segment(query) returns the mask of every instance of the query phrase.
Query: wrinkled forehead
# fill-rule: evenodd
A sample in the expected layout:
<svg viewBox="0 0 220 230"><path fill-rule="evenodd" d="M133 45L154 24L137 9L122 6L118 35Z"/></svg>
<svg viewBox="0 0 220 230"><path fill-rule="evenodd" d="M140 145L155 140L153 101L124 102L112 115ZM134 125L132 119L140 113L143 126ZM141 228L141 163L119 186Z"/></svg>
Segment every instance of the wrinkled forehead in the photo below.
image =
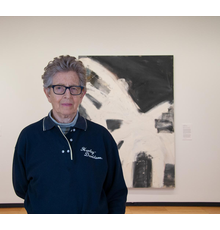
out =
<svg viewBox="0 0 220 230"><path fill-rule="evenodd" d="M52 79L52 83L58 85L64 85L68 86L75 85L79 85L80 83L80 81L77 73L73 71L70 71L66 72L58 72L54 75Z"/></svg>

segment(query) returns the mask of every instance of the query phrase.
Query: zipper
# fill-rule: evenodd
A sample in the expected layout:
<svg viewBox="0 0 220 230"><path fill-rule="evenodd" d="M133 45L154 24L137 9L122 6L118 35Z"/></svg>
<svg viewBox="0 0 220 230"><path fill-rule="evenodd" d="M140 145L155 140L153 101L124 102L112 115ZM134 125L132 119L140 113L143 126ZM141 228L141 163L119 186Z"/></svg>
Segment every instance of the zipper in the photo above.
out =
<svg viewBox="0 0 220 230"><path fill-rule="evenodd" d="M72 161L73 159L73 155L71 146L67 138L62 131L62 130L58 124L58 127L60 130L62 134L66 140L69 146L70 150L70 157Z"/></svg>

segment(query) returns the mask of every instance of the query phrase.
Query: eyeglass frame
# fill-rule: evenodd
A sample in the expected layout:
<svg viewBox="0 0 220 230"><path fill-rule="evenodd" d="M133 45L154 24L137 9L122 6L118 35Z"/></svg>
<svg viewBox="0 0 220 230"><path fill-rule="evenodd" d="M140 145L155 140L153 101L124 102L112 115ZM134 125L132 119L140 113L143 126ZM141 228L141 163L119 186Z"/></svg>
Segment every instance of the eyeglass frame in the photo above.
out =
<svg viewBox="0 0 220 230"><path fill-rule="evenodd" d="M47 88L53 88L53 90L54 94L59 95L64 95L65 94L67 89L69 89L70 94L73 95L80 95L82 92L84 88L83 86L77 86L73 85L68 87L63 85L52 85ZM65 89L64 93L60 94L55 93L54 88L55 87L57 86L61 86L66 88ZM70 88L72 88L73 87L79 87L81 90L79 94L72 94L70 90Z"/></svg>

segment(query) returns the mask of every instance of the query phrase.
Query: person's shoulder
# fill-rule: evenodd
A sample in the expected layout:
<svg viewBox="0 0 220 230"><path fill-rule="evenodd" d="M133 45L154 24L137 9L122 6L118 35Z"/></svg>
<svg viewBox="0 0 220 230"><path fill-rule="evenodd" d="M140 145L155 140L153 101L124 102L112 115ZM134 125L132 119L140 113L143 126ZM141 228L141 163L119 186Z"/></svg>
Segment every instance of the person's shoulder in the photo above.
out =
<svg viewBox="0 0 220 230"><path fill-rule="evenodd" d="M108 130L102 125L90 120L86 119L87 124L87 128L90 129L98 130L99 131L108 132Z"/></svg>
<svg viewBox="0 0 220 230"><path fill-rule="evenodd" d="M44 118L43 118L39 120L30 124L23 128L24 129L20 132L23 133L27 133L32 132L38 130L43 130L43 122Z"/></svg>
<svg viewBox="0 0 220 230"><path fill-rule="evenodd" d="M17 146L20 143L24 143L28 140L33 138L37 133L37 135L41 135L42 129L43 131L42 125L43 127L43 119L40 120L30 124L23 128L18 136L17 142Z"/></svg>
<svg viewBox="0 0 220 230"><path fill-rule="evenodd" d="M100 136L100 135L104 137L105 138L110 139L108 138L113 139L113 136L112 135L106 127L93 121L89 120L86 119L87 125L87 130L91 133L95 135Z"/></svg>

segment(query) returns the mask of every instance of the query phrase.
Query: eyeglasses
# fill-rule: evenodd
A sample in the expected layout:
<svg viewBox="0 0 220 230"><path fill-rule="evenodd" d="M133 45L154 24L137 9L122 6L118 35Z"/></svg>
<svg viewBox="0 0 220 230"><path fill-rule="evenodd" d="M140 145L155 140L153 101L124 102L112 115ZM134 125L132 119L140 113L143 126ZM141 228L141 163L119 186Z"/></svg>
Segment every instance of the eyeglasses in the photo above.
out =
<svg viewBox="0 0 220 230"><path fill-rule="evenodd" d="M69 89L71 95L79 95L81 94L83 89L85 88L81 86L72 86L68 87L61 85L51 85L53 86L48 86L53 88L53 92L58 95L61 95L65 94L66 90Z"/></svg>

